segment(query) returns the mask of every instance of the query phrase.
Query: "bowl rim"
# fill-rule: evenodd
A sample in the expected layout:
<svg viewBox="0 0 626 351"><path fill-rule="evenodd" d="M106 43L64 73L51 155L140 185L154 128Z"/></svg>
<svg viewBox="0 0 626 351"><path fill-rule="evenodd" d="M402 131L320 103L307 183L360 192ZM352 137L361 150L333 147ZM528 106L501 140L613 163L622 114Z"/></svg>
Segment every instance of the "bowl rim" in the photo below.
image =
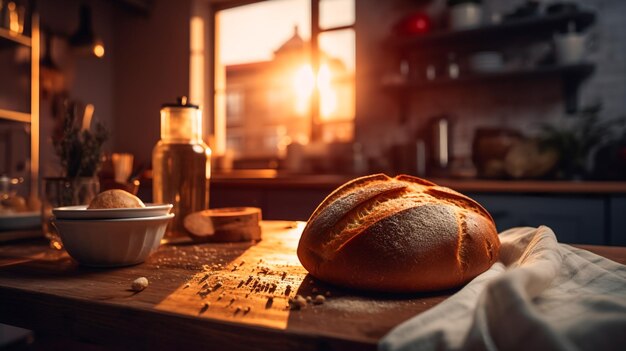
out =
<svg viewBox="0 0 626 351"><path fill-rule="evenodd" d="M57 207L52 209L52 213L56 218L65 219L112 219L133 218L152 217L167 214L173 208L173 204L160 204L148 203L146 207L132 208L89 209L85 208L89 205L81 205Z"/></svg>
<svg viewBox="0 0 626 351"><path fill-rule="evenodd" d="M105 223L128 222L142 222L159 221L168 220L176 216L172 212L164 215L158 216L141 217L121 218L113 218L93 219L89 219L85 218L75 219L65 218L59 219L55 217L53 220L54 222L69 223Z"/></svg>

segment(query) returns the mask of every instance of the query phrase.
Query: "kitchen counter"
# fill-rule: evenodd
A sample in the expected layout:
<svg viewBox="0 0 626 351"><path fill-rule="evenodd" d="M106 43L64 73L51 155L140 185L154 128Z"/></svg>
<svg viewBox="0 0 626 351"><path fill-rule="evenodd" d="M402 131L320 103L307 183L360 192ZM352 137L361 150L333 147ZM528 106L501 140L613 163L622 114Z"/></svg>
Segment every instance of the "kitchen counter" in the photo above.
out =
<svg viewBox="0 0 626 351"><path fill-rule="evenodd" d="M469 179L426 178L439 185L446 186L461 192L517 193L554 193L558 194L571 193L583 194L616 193L626 194L626 181L558 181L536 180L503 180ZM210 182L221 187L245 187L284 188L333 189L357 176L345 175L304 175L280 173L273 170L264 170L254 171L236 171L228 173L215 173Z"/></svg>
<svg viewBox="0 0 626 351"><path fill-rule="evenodd" d="M296 258L295 249L303 226L302 222L271 221L263 223L263 240L256 244L240 243L163 246L144 263L135 266L110 269L96 269L79 266L63 252L53 251L42 241L30 241L3 245L0 251L0 322L23 327L43 333L116 348L133 349L221 349L236 350L269 349L326 350L375 349L380 338L400 323L442 302L455 291L400 295L363 293L329 286L309 276ZM297 294L306 295L327 294L326 303L294 311L286 308L287 298ZM584 245L586 249L621 263L626 263L626 249ZM129 290L132 281L139 276L146 276L151 284L143 291L138 293ZM205 294L201 292L205 284L215 289Z"/></svg>
<svg viewBox="0 0 626 351"><path fill-rule="evenodd" d="M447 186L471 197L484 206L492 215L499 231L518 226L532 226L547 225L553 229L561 242L567 243L626 246L626 200L626 182L570 181L540 181L530 180L518 181L463 179L436 179L429 179L440 185ZM355 176L345 175L292 175L269 170L255 171L241 171L214 174L211 181L210 207L227 207L252 206L261 208L265 219L306 220L325 197L336 188Z"/></svg>

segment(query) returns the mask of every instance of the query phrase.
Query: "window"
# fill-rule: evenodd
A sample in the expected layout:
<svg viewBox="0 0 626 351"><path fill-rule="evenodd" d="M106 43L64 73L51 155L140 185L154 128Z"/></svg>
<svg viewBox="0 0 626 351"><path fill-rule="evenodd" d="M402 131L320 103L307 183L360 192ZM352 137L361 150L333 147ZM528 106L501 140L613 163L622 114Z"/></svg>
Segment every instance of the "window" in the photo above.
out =
<svg viewBox="0 0 626 351"><path fill-rule="evenodd" d="M233 89L226 92L226 112L227 126L231 126L239 124L242 120L243 110L243 94L239 91Z"/></svg>
<svg viewBox="0 0 626 351"><path fill-rule="evenodd" d="M287 144L293 143L306 144L312 142L348 142L353 141L355 101L355 65L354 0L270 0L219 10L215 14L215 107L214 111L215 125L225 126L226 148L239 159L254 158L274 159L284 157Z"/></svg>

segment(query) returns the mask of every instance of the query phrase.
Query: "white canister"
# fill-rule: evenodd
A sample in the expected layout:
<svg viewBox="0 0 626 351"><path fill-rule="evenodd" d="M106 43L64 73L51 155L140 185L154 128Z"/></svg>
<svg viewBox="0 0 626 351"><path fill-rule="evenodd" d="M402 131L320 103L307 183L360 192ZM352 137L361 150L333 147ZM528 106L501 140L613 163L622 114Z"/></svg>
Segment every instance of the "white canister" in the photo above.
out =
<svg viewBox="0 0 626 351"><path fill-rule="evenodd" d="M580 33L568 33L563 35L555 35L554 40L556 57L558 64L574 64L579 63L583 60L587 45L586 36Z"/></svg>
<svg viewBox="0 0 626 351"><path fill-rule="evenodd" d="M450 12L450 25L451 29L455 30L459 30L472 28L479 27L482 23L482 17L483 13L481 5L474 3L469 2L455 5L451 7Z"/></svg>

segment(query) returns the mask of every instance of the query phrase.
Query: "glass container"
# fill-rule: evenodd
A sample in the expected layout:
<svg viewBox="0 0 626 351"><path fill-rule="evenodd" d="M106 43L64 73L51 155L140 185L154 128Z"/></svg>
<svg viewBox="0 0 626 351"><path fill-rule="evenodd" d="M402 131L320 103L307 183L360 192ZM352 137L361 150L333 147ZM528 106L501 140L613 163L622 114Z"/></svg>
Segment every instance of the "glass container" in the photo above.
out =
<svg viewBox="0 0 626 351"><path fill-rule="evenodd" d="M82 177L74 178L52 177L47 177L43 179L43 190L41 214L42 214L42 224L44 235L49 241L50 247L60 250L63 246L60 238L56 229L52 223L53 217L52 209L57 207L83 205L88 205L95 196L99 193L100 187L99 181L97 177Z"/></svg>
<svg viewBox="0 0 626 351"><path fill-rule="evenodd" d="M202 141L202 113L198 106L189 104L186 97L179 97L176 104L163 104L160 112L161 138L154 148L152 156L153 168L153 199L155 203L172 203L175 216L168 226L165 236L165 240L171 242L186 239L188 234L184 227L184 218L190 213L207 209L209 202L209 190L211 149Z"/></svg>

